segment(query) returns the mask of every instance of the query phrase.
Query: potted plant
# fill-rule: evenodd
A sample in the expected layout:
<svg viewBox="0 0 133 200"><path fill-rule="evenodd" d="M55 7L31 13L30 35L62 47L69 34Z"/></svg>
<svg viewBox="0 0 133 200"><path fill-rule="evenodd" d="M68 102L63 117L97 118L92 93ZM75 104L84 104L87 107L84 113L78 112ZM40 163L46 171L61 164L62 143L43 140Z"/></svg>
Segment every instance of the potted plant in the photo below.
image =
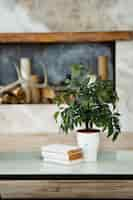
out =
<svg viewBox="0 0 133 200"><path fill-rule="evenodd" d="M113 82L109 80L101 80L97 78L93 75L85 75L84 68L80 65L73 65L72 68L71 79L66 81L67 83L67 90L62 93L57 99L57 102L60 110L56 112L54 116L57 122L58 116L61 119L60 124L60 128L66 133L71 131L76 130L77 134L77 141L79 146L83 148L85 159L89 161L95 161L97 157L98 146L99 142L99 133L102 131L107 133L107 137L111 137L114 142L118 136L120 132L120 128L119 119L120 114L116 110L116 102L118 101L118 97L116 92L113 86ZM84 124L84 128L79 128L83 126Z"/></svg>

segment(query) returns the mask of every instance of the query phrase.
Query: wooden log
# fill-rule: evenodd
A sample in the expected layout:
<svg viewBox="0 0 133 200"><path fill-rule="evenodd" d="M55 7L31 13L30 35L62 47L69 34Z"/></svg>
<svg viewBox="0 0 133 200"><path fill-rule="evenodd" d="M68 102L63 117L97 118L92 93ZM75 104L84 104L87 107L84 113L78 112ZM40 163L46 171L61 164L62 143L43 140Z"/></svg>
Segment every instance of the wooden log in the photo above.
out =
<svg viewBox="0 0 133 200"><path fill-rule="evenodd" d="M2 104L3 100L2 96L1 98L0 96L0 104Z"/></svg>
<svg viewBox="0 0 133 200"><path fill-rule="evenodd" d="M2 97L2 104L10 104L11 102L11 98L9 94L4 94Z"/></svg>
<svg viewBox="0 0 133 200"><path fill-rule="evenodd" d="M108 80L108 56L98 56L98 75L101 80Z"/></svg>
<svg viewBox="0 0 133 200"><path fill-rule="evenodd" d="M18 104L18 100L17 97L10 92L5 94L1 97L1 104Z"/></svg>
<svg viewBox="0 0 133 200"><path fill-rule="evenodd" d="M44 98L49 99L54 99L55 97L55 93L53 89L51 87L47 86L46 87L41 89L41 91L42 99L46 99Z"/></svg>
<svg viewBox="0 0 133 200"><path fill-rule="evenodd" d="M18 80L5 86L0 87L0 95L4 93L5 92L7 92L13 89L14 88L15 88L22 83L20 82L22 81Z"/></svg>
<svg viewBox="0 0 133 200"><path fill-rule="evenodd" d="M26 101L26 96L24 90L23 91L22 87L18 87L16 88L11 91L14 96L15 94L15 96L17 99L19 104L24 104Z"/></svg>
<svg viewBox="0 0 133 200"><path fill-rule="evenodd" d="M45 87L40 89L41 91L41 102L43 103L47 103L47 102L49 99L51 103L51 99L52 101L55 97L56 96L55 91L53 88L48 85L48 75L46 70L45 72Z"/></svg>
<svg viewBox="0 0 133 200"><path fill-rule="evenodd" d="M32 87L31 85L31 101L33 104L37 104L40 103L40 89L38 88L33 87L35 86ZM39 83L39 77L36 75L32 75L31 77L31 81L34 83Z"/></svg>

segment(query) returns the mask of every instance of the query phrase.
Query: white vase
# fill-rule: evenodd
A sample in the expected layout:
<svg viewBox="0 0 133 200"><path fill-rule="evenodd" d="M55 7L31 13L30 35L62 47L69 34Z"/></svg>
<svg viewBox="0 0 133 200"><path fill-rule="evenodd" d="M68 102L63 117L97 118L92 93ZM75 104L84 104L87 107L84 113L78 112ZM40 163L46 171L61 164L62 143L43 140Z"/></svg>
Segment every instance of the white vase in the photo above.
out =
<svg viewBox="0 0 133 200"><path fill-rule="evenodd" d="M98 159L97 158L99 143L99 135L100 131L96 129L91 129L93 130L89 129L91 130L86 131L88 130L77 130L77 142L79 146L80 147L84 150L83 151L85 161L90 162L94 162Z"/></svg>

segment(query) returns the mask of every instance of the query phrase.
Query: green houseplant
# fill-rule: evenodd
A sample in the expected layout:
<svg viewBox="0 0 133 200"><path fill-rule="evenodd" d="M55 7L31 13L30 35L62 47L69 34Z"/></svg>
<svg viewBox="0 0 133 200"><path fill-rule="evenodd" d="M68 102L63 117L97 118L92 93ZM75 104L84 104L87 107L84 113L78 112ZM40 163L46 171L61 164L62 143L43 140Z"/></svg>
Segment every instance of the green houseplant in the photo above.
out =
<svg viewBox="0 0 133 200"><path fill-rule="evenodd" d="M82 133L95 133L97 133L101 130L107 134L107 137L111 137L114 142L118 136L120 132L120 127L119 118L120 114L116 110L116 104L118 100L117 94L113 86L113 82L109 80L101 80L97 78L93 75L86 74L82 65L73 65L71 72L71 79L66 81L67 85L67 90L62 93L58 99L57 97L57 102L59 106L59 111L55 113L54 117L57 121L59 115L61 120L60 124L60 128L66 133L84 125L84 129L79 129L78 132L83 134L82 135L86 135ZM63 100L67 106L62 106ZM87 134L87 135L93 137L91 136L95 134ZM84 146L81 143L80 146ZM90 140L92 145L92 140ZM84 139L87 141L87 138Z"/></svg>

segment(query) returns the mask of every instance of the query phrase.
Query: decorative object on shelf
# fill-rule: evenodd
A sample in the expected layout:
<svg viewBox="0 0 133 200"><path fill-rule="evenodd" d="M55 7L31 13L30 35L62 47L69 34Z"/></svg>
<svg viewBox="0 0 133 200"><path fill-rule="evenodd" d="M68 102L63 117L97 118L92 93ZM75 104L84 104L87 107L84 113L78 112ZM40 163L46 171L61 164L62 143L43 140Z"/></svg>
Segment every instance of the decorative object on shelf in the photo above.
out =
<svg viewBox="0 0 133 200"><path fill-rule="evenodd" d="M23 88L25 92L26 96L26 103L30 103L31 101L31 92L30 88L29 83L31 76L31 63L29 58L21 58L20 61L20 73L23 80L25 80L23 84L22 85Z"/></svg>
<svg viewBox="0 0 133 200"><path fill-rule="evenodd" d="M0 98L0 104L24 104L26 101L26 96L24 90L19 86L17 86L17 87L9 91L7 91L4 93L3 94Z"/></svg>
<svg viewBox="0 0 133 200"><path fill-rule="evenodd" d="M47 82L47 76L45 67L46 66L42 67L43 71L44 80L41 84L37 75L31 74L31 66L30 59L28 58L21 58L20 61L20 66L19 68L16 64L15 67L17 73L18 79L18 80L5 86L1 86L0 89L0 104L14 104L14 101L16 105L16 103L20 104L20 103L24 104L25 103L41 103L40 94L40 90L48 87ZM21 98L16 97L18 96L16 88L19 88L19 97L20 95L20 89L21 91ZM17 98L15 101L13 100L12 102L10 95L13 99L14 91L16 91L15 98ZM54 94L54 90L52 89L51 90ZM45 79L46 76L46 81ZM50 86L49 89L50 91Z"/></svg>
<svg viewBox="0 0 133 200"><path fill-rule="evenodd" d="M65 91L63 95L67 106L64 107L61 103L60 99L57 98L57 102L59 105L59 110L54 116L57 121L58 117L61 117L60 128L66 133L67 133L78 128L77 133L77 141L79 146L83 148L86 160L91 161L95 161L97 156L98 147L99 139L99 135L98 137L100 131L106 132L107 137L111 137L114 142L117 138L121 130L120 129L119 118L120 114L116 111L116 105L118 98L116 91L114 89L112 81L108 80L102 80L98 79L95 75L91 75L87 74L86 76L82 76L82 68L79 64L79 68L74 66L75 70L72 70L72 76L71 80L67 80L67 84L68 84L66 92ZM68 101L68 97L73 94L73 101ZM81 125L85 125L85 129L80 129Z"/></svg>
<svg viewBox="0 0 133 200"><path fill-rule="evenodd" d="M16 104L17 102L17 98L15 97L16 96L9 92L5 94L4 94L2 99L2 103L5 104L13 104L11 103Z"/></svg>
<svg viewBox="0 0 133 200"><path fill-rule="evenodd" d="M99 136L100 130L98 129L92 129L88 130L84 129L81 129L77 130L77 142L79 146L83 148L84 152L84 159L87 161L96 161L97 159L97 155L99 144Z"/></svg>
<svg viewBox="0 0 133 200"><path fill-rule="evenodd" d="M45 70L45 87L43 88L41 88L41 101L42 103L46 103L53 100L54 99L56 95L54 89L48 85L48 76L46 68Z"/></svg>
<svg viewBox="0 0 133 200"><path fill-rule="evenodd" d="M18 100L18 102L21 102L19 103L23 102L24 103L25 102L25 98L26 98L24 90L19 86L15 88L10 92L15 95Z"/></svg>
<svg viewBox="0 0 133 200"><path fill-rule="evenodd" d="M98 75L101 80L108 80L108 56L98 56Z"/></svg>
<svg viewBox="0 0 133 200"><path fill-rule="evenodd" d="M40 92L39 88L37 88L31 85L31 89L30 87L31 91L31 103L36 104L40 103ZM36 75L32 75L31 77L31 81L34 83L39 83L39 77Z"/></svg>
<svg viewBox="0 0 133 200"><path fill-rule="evenodd" d="M83 154L82 149L76 146L61 144L50 144L52 145L48 145L41 148L41 155L44 160L45 161L50 162L54 162L62 164L66 164L70 165L71 164L75 164L81 162L83 159Z"/></svg>

